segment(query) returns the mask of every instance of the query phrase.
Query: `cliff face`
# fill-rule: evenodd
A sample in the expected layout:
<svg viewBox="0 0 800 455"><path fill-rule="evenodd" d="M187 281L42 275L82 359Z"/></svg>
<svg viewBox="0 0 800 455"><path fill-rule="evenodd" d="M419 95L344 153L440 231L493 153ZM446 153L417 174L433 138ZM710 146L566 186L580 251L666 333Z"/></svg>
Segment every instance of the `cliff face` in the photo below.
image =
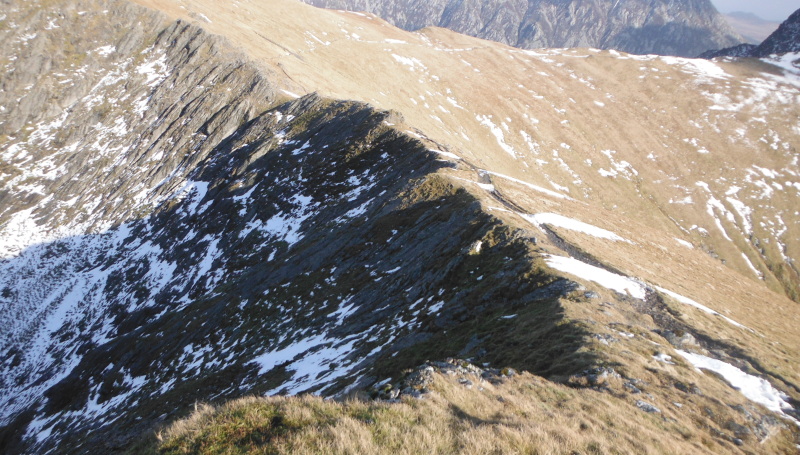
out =
<svg viewBox="0 0 800 455"><path fill-rule="evenodd" d="M708 50L731 46L744 41L730 27L708 0L654 1L634 0L610 1L584 0L521 0L497 2L441 0L427 2L414 0L392 1L342 0L305 0L310 4L321 7L371 12L404 29L415 30L430 26L444 27L462 33L527 49L545 48L586 47L621 50L629 53L694 56Z"/></svg>
<svg viewBox="0 0 800 455"><path fill-rule="evenodd" d="M219 402L251 394L318 394L331 398L383 383L426 361L463 355L483 364L532 371L543 394L562 400L566 381L578 403L593 403L600 392L633 422L657 408L676 425L665 429L660 416L641 424L668 441L679 435L687 450L737 454L734 438L751 448L792 447L793 427L780 422L797 413L800 310L786 295L797 298L797 196L797 75L759 60L744 65L594 51L522 51L437 29L408 34L370 16L318 10L296 2L139 1L161 12L120 0L39 1L6 7L0 20L0 65L4 70L0 99L0 451L11 453L108 453L127 449L139 435L188 413L197 401ZM702 373L682 353L707 365L728 365L766 393L746 397L715 376ZM464 412L442 404L454 418L474 424ZM529 375L506 392L519 396Z"/></svg>

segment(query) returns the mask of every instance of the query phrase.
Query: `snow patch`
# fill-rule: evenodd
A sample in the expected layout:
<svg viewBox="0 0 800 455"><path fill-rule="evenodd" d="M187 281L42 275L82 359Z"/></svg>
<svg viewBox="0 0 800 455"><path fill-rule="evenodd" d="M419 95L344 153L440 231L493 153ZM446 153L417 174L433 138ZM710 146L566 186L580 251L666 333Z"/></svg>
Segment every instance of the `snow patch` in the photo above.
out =
<svg viewBox="0 0 800 455"><path fill-rule="evenodd" d="M545 255L546 264L551 267L562 272L568 273L582 279L594 282L602 286L620 293L621 294L628 294L635 298L642 300L646 297L646 286L636 280L626 276L619 275L598 267L593 266L572 258L568 257L549 255Z"/></svg>
<svg viewBox="0 0 800 455"><path fill-rule="evenodd" d="M412 58L402 56L395 54L391 54L394 59L398 62L408 67L412 71L420 70L424 71L428 69L419 59L411 57Z"/></svg>
<svg viewBox="0 0 800 455"><path fill-rule="evenodd" d="M495 176L520 184L525 186L538 192L546 194L553 197L561 199L574 200L574 199L570 197L560 193L555 192L539 186L531 184L527 182L505 175L485 170L481 170L480 172Z"/></svg>
<svg viewBox="0 0 800 455"><path fill-rule="evenodd" d="M517 155L514 149L508 144L505 141L503 130L492 122L492 115L477 115L476 120L482 125L487 127L495 138L502 149L516 159Z"/></svg>
<svg viewBox="0 0 800 455"><path fill-rule="evenodd" d="M574 231L579 232L598 238L629 243L631 242L610 231L567 217L558 214L550 213L541 213L532 215L522 214L521 216L530 222L540 227L543 225L551 225Z"/></svg>
<svg viewBox="0 0 800 455"><path fill-rule="evenodd" d="M800 426L800 422L786 415L784 410L793 409L788 402L789 398L786 394L776 389L766 380L746 373L740 369L725 362L701 355L680 350L675 350L696 368L712 371L720 375L743 395L750 400L763 405L768 409L794 421Z"/></svg>
<svg viewBox="0 0 800 455"><path fill-rule="evenodd" d="M699 309L702 311L712 315L718 316L722 318L732 325L752 331L753 330L721 314L714 310L686 297L658 286L654 286L658 291L668 295L679 302Z"/></svg>

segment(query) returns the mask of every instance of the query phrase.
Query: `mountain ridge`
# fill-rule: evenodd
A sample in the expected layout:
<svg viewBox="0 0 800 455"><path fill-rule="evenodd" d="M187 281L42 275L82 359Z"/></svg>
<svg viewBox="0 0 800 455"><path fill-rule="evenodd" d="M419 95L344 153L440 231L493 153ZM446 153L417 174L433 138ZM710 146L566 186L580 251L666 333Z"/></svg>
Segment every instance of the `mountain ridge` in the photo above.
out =
<svg viewBox="0 0 800 455"><path fill-rule="evenodd" d="M23 38L55 21L65 35L84 25L88 10L100 32L86 35L78 49L44 65L30 98L13 101L32 81L21 76L3 98L3 126L27 113L13 129L31 133L3 138L1 153L11 158L3 174L2 238L13 239L14 226L44 230L40 245L11 243L4 261L3 316L13 321L10 305L39 301L46 321L11 326L16 333L46 342L12 350L3 358L3 399L33 400L4 407L3 445L29 451L124 450L140 432L189 412L192 400L225 400L246 394L316 392L327 396L365 387L433 358L468 354L492 365L526 369L556 381L592 385L593 368L610 368L623 379L610 390L635 404L639 396L624 386L624 380L645 388L663 411L681 381L693 381L714 396L680 395L687 406L712 405L720 417L701 417L715 430L729 420L757 431L756 420L772 415L748 403L724 383L695 371L672 348L704 353L762 377L795 399L798 378L789 361L797 356L795 302L772 289L746 263L724 264L713 256L714 249L732 259L750 249L737 232L760 219L733 211L752 189L772 188L774 206L753 207L789 219L780 200L794 201L790 173L767 179L773 168L793 170L790 128L780 127L796 108L790 76L768 63L720 64L579 50L528 54L435 29L408 35L367 16L314 10L294 3L234 4L158 2L172 19L119 1L104 14L99 3L89 1L12 17L26 27L7 34ZM613 99L628 95L633 106L645 100L618 88L637 80L660 107L657 86L677 78L671 94L710 85L707 77L729 82L685 111L706 119L708 138L732 124L747 128L739 138L759 144L757 164L740 183L733 171L724 182L704 178L691 197L711 196L709 231L681 231L668 202L654 204L668 214L630 215L652 203L606 197L597 181L615 191L647 191L646 170L616 136L617 150L592 150L595 130L572 104L614 113L602 121L626 123ZM510 69L547 83L571 89L567 95L528 93L515 99L549 104L526 109L522 101L511 107L536 119L512 134L524 118L499 104L491 110L481 104L483 84L503 93L488 63L507 58ZM690 141L668 158L674 167L710 172L694 163L711 141ZM790 220L786 234L758 234L756 246L794 256ZM722 96L743 104L739 109L769 117L774 137L758 121L743 126ZM785 98L755 100L738 78L772 87ZM149 185L119 185L120 170L147 177ZM23 41L5 40L6 45L49 47L47 33ZM6 47L3 64L22 71L29 63ZM614 286L577 272L588 266L612 275ZM75 87L67 102L31 103L62 92L61 85ZM648 135L618 134L662 156ZM151 24L138 42L118 23ZM617 85L601 75L645 67ZM79 55L113 58L114 64L71 63ZM79 151L84 159L63 170L58 156ZM711 447L736 453L732 439L709 439ZM654 349L675 355L674 366L655 358ZM442 54L458 63L450 68L430 63ZM670 408L669 416L689 426L687 415ZM753 152L732 143L728 157ZM691 131L678 121L664 124L678 133ZM746 436L747 445L771 440L766 436ZM70 183L90 174L93 187ZM394 75L371 85L368 79L380 73ZM371 66L360 66L354 54L366 55ZM470 84L456 82L473 66ZM706 432L688 436L698 448ZM792 435L778 424L767 426L779 434ZM39 381L20 374L38 368ZM784 182L783 195L767 183ZM241 16L265 21L257 28ZM696 342L675 341L689 332ZM536 166L535 176L516 170ZM576 163L593 159L586 172ZM597 86L607 95L597 105ZM104 212L92 219L98 200ZM34 295L44 289L51 302ZM92 36L116 37L94 43Z"/></svg>
<svg viewBox="0 0 800 455"><path fill-rule="evenodd" d="M765 40L759 46L752 54L756 57L766 57L773 54L782 54L800 51L800 8L793 13Z"/></svg>
<svg viewBox="0 0 800 455"><path fill-rule="evenodd" d="M577 0L535 0L506 2L488 5L477 1L445 1L423 2L412 0L397 2L357 0L304 0L315 6L336 9L371 12L406 30L417 30L429 26L439 26L462 33L527 49L577 47L589 47L618 50L636 54L656 54L692 57L710 49L730 46L743 41L709 2L704 0L692 0L676 2L645 2L629 0L615 3Z"/></svg>

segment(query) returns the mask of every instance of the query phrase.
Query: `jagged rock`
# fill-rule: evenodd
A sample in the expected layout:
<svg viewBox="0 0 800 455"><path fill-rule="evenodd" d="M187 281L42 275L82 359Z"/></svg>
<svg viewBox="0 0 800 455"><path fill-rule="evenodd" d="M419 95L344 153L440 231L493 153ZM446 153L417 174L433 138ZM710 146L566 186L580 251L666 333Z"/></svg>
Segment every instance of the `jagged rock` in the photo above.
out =
<svg viewBox="0 0 800 455"><path fill-rule="evenodd" d="M637 400L636 405L637 407L645 412L650 413L661 413L661 410L657 407L651 404L641 400Z"/></svg>
<svg viewBox="0 0 800 455"><path fill-rule="evenodd" d="M696 385L692 384L687 384L683 382L677 381L674 385L677 389L685 393L692 394L701 395L702 393L700 389Z"/></svg>
<svg viewBox="0 0 800 455"><path fill-rule="evenodd" d="M430 391L429 387L434 380L436 373L455 377L459 383L467 388L472 388L476 382L485 381L495 384L501 384L504 379L513 377L518 374L513 368L494 369L490 368L484 369L462 359L449 358L444 361L429 361L406 374L393 384L387 383L379 383L371 388L371 396L376 399L391 401L395 401L405 396L413 398L422 398Z"/></svg>
<svg viewBox="0 0 800 455"><path fill-rule="evenodd" d="M736 437L741 441L742 440L753 434L752 433L749 428L743 425L737 423L733 421L728 421L725 426L726 429L732 431ZM736 445L741 445L740 443Z"/></svg>
<svg viewBox="0 0 800 455"><path fill-rule="evenodd" d="M800 8L793 13L780 25L778 29L774 32L755 49L751 52L750 56L757 57L767 57L774 54L783 54L795 52L800 52Z"/></svg>
<svg viewBox="0 0 800 455"><path fill-rule="evenodd" d="M587 387L602 388L606 386L609 380L614 379L619 379L622 377L613 368L603 367L588 369L576 375L571 375L567 382L570 385L578 387Z"/></svg>
<svg viewBox="0 0 800 455"><path fill-rule="evenodd" d="M666 340L671 344L676 347L680 349L684 349L691 348L699 346L698 345L697 341L693 335L687 332L680 332L666 331L663 335Z"/></svg>
<svg viewBox="0 0 800 455"><path fill-rule="evenodd" d="M711 50L701 53L697 58L711 59L721 57L749 57L758 46L753 44L745 43L717 50Z"/></svg>
<svg viewBox="0 0 800 455"><path fill-rule="evenodd" d="M601 343L607 345L611 345L609 344L614 343L620 341L616 338L608 334L593 334L591 338L595 339Z"/></svg>
<svg viewBox="0 0 800 455"><path fill-rule="evenodd" d="M626 381L623 385L630 393L634 394L638 394L642 393L641 389L638 388L633 380L630 381Z"/></svg>
<svg viewBox="0 0 800 455"><path fill-rule="evenodd" d="M518 373L515 369L506 367L501 370L500 371L500 375L504 377L513 377L517 375Z"/></svg>

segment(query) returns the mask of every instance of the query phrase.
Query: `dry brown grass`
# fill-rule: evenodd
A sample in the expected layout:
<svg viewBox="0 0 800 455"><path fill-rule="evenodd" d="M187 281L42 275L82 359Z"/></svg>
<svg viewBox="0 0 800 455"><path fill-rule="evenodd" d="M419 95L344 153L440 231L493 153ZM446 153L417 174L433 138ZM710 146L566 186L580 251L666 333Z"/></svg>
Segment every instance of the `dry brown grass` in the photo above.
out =
<svg viewBox="0 0 800 455"><path fill-rule="evenodd" d="M762 444L751 440L741 448L696 428L693 421L699 418L689 406L681 412L666 411L662 414L648 414L638 410L630 399L588 389L572 389L526 373L495 386L485 382L468 389L451 377L437 376L433 393L421 400L407 399L395 404L352 400L340 402L313 397L244 398L217 408L202 406L190 417L174 424L159 434L156 452L162 454L200 453L299 454L578 454L737 453L790 453L793 448L787 433L774 436Z"/></svg>

